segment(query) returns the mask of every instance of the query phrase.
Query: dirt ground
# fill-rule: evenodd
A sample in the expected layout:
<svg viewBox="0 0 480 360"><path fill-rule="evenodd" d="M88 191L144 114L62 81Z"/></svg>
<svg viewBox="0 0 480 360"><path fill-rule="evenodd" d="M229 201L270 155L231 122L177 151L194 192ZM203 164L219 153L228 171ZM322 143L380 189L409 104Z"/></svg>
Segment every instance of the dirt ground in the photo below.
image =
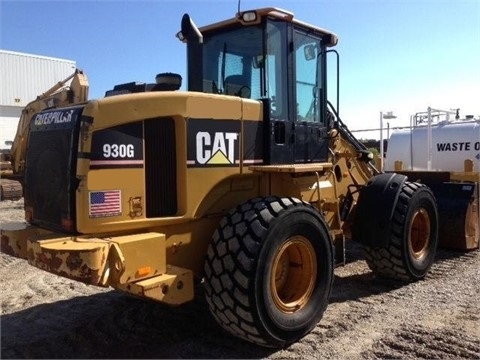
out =
<svg viewBox="0 0 480 360"><path fill-rule="evenodd" d="M348 264L335 270L335 281L330 303L323 318L313 331L300 341L284 349L267 349L255 346L227 335L216 324L210 315L200 287L196 300L182 307L172 308L126 295L116 291L89 286L58 277L32 267L22 260L0 253L1 358L179 358L356 359L392 358L411 359L480 359L480 250L464 253L440 250L435 264L425 280L405 285L375 278L362 258L361 250L352 242L347 250ZM22 221L23 216L23 201L0 201L0 222Z"/></svg>

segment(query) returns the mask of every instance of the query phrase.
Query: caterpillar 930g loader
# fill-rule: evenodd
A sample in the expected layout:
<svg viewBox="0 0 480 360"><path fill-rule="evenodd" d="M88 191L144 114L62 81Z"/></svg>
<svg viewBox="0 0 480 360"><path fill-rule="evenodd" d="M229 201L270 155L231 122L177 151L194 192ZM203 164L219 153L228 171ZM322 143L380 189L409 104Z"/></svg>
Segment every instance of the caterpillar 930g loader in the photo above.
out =
<svg viewBox="0 0 480 360"><path fill-rule="evenodd" d="M241 12L233 18L198 29L186 14L178 37L187 44L188 91L179 91L181 78L171 72L157 75L157 84L128 83L115 86L104 98L41 111L32 117L25 167L25 224L2 229L2 251L27 259L31 265L78 281L112 288L177 306L193 299L195 283L203 281L209 309L220 325L230 333L263 346L278 347L298 340L316 326L328 304L335 265L343 263L345 239L354 239L364 246L368 264L377 275L412 281L424 278L433 262L437 244L438 226L436 201L428 187L407 180L406 175L380 173L370 164L371 154L352 136L327 98L327 55L337 43L337 35L295 19L292 13L274 7Z"/></svg>

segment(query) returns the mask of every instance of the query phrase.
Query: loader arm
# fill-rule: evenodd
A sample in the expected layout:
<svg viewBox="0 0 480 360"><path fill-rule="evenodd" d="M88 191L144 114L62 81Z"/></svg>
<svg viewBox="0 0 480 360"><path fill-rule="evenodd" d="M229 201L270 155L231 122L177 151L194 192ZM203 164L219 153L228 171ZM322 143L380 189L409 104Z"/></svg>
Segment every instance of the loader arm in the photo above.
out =
<svg viewBox="0 0 480 360"><path fill-rule="evenodd" d="M342 180L337 182L339 198L339 215L341 220L338 224L346 238L351 238L351 229L354 221L359 191L374 176L380 173L373 164L373 155L349 130L339 117L334 107L329 104L331 113L335 118L333 127L329 132L330 141L329 148L330 153L329 160L333 165L337 179L342 178ZM330 224L331 228L335 228L334 224Z"/></svg>

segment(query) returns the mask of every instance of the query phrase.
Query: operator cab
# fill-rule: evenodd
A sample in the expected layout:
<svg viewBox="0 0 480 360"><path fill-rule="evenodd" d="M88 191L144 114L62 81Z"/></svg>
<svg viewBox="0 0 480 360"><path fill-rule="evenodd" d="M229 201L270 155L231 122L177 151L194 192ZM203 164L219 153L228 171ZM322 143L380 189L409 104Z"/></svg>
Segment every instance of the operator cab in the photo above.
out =
<svg viewBox="0 0 480 360"><path fill-rule="evenodd" d="M328 131L331 125L327 122L326 95L326 48L337 44L337 37L328 31L295 20L292 13L274 8L267 8L239 13L235 18L198 29L186 14L182 20L182 30L177 36L188 44L188 90L217 94L230 95L259 100L264 103L264 160L266 164L322 162L327 161L328 153Z"/></svg>

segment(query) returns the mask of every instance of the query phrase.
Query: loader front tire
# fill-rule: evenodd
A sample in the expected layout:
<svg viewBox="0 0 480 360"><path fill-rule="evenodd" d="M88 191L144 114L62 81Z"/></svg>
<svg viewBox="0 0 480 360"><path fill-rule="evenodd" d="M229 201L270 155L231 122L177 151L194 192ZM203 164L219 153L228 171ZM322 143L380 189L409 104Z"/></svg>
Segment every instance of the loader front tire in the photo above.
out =
<svg viewBox="0 0 480 360"><path fill-rule="evenodd" d="M253 199L230 211L222 220L214 235L206 256L204 281L206 297L211 312L218 323L230 333L251 342L268 347L282 347L299 339L312 330L321 318L328 302L332 284L334 263L333 248L327 225L320 214L308 204L296 199L271 197Z"/></svg>
<svg viewBox="0 0 480 360"><path fill-rule="evenodd" d="M380 276L406 281L415 281L425 277L434 261L438 240L438 217L435 199L430 189L422 184L411 182L405 182L401 190L393 215L391 237L387 247L376 247L364 246L365 254L367 263L373 272Z"/></svg>

